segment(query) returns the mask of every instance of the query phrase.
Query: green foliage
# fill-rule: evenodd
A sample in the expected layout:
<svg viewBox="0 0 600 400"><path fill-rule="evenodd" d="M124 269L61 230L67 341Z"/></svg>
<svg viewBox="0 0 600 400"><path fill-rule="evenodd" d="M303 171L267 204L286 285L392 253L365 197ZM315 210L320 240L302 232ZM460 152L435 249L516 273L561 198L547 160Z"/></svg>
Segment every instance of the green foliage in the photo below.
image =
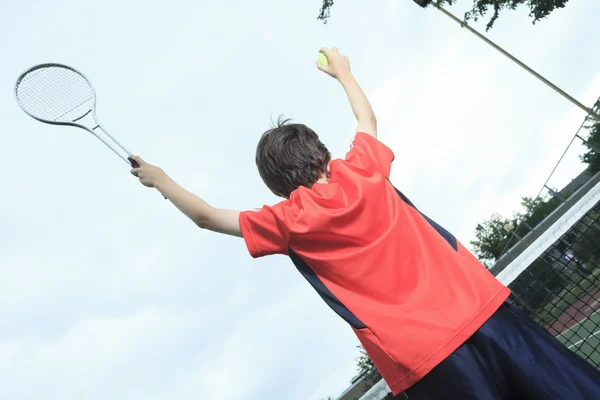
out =
<svg viewBox="0 0 600 400"><path fill-rule="evenodd" d="M372 361L362 346L356 346L359 350L360 354L356 361L357 361L357 369L359 373L363 376L366 383L369 388L376 384L376 383L382 379L382 377Z"/></svg>
<svg viewBox="0 0 600 400"><path fill-rule="evenodd" d="M471 10L465 14L464 18L467 22L471 19L477 21L482 17L486 16L488 12L491 13L491 17L486 26L486 31L489 31L499 17L501 11L506 10L514 10L519 6L524 4L529 7L530 12L529 15L533 20L534 24L540 20L545 18L556 9L564 8L566 4L569 0L473 0L473 6ZM457 0L439 0L439 5L451 5L455 4Z"/></svg>
<svg viewBox="0 0 600 400"><path fill-rule="evenodd" d="M319 12L317 19L322 21L325 25L328 21L330 17L331 8L332 8L334 4L334 0L323 0L322 6Z"/></svg>
<svg viewBox="0 0 600 400"><path fill-rule="evenodd" d="M600 149L600 121L593 120L593 122L585 127L588 130L589 134L586 145L588 151L581 155L581 161L589 165L590 172L595 173L600 171L600 154L595 151L593 148ZM598 100L594 106L594 110L596 113L600 112L600 100Z"/></svg>
<svg viewBox="0 0 600 400"><path fill-rule="evenodd" d="M491 12L491 17L486 26L486 30L491 29L498 18L501 11L506 9L513 10L519 6L524 4L530 8L530 15L533 19L534 24L538 21L545 18L552 12L557 9L564 8L566 4L569 0L473 0L473 6L471 10L465 14L465 21L472 19L476 21L480 18L485 16ZM331 8L334 6L334 0L323 0L317 19L326 23L330 17ZM455 4L457 0L439 0L439 5L451 5Z"/></svg>
<svg viewBox="0 0 600 400"><path fill-rule="evenodd" d="M554 196L545 201L541 198L534 199L527 197L522 197L522 205L526 211L527 216L526 221L529 226L534 227L540 223L562 204L562 202L560 198ZM564 190L560 192L560 196L566 199L573 193ZM529 228L525 227L528 232ZM521 232L524 234L527 232Z"/></svg>
<svg viewBox="0 0 600 400"><path fill-rule="evenodd" d="M508 250L511 246L515 244L517 237L524 237L530 230L541 222L563 203L559 198L553 196L545 202L543 198L522 197L522 203L523 211L514 213L512 217L508 218L504 218L498 214L493 214L489 219L478 224L475 229L475 238L471 243L475 254L486 266L490 267L503 254L503 250ZM572 194L564 191L559 194L566 199Z"/></svg>
<svg viewBox="0 0 600 400"><path fill-rule="evenodd" d="M497 214L493 214L488 220L478 223L475 229L475 239L471 241L474 253L486 266L491 267L491 264L499 258L511 237L511 230L518 226L520 217L517 213L511 218L505 218Z"/></svg>

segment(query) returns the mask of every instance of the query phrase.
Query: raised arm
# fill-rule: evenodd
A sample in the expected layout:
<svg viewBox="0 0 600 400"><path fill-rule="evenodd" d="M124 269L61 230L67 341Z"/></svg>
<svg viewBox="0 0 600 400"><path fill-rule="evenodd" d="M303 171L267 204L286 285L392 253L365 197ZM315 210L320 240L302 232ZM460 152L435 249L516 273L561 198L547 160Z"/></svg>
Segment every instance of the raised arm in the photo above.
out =
<svg viewBox="0 0 600 400"><path fill-rule="evenodd" d="M326 48L320 49L328 59L328 65L324 66L317 62L317 67L322 71L328 74L338 80L344 89L347 95L358 125L356 131L369 134L374 137L377 137L377 122L375 114L365 94L352 74L348 58L340 54L337 48L330 50Z"/></svg>
<svg viewBox="0 0 600 400"><path fill-rule="evenodd" d="M238 237L242 237L239 221L240 212L236 211L214 208L197 196L183 188L174 181L161 169L153 165L147 163L139 157L134 156L130 157L139 165L131 170L132 174L137 177L144 186L156 188L160 192L168 199L185 215L201 228Z"/></svg>

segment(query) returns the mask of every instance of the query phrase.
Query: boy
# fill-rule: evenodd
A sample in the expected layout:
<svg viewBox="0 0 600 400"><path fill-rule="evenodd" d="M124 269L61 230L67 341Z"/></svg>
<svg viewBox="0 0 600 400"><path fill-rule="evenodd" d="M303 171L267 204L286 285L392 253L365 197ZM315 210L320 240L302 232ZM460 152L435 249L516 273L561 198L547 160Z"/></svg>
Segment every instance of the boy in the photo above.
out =
<svg viewBox="0 0 600 400"><path fill-rule="evenodd" d="M600 372L560 345L545 331L506 302L511 291L498 281L449 232L421 213L388 180L394 155L390 149L377 140L377 121L368 100L351 73L348 60L335 49L322 49L330 65L316 67L339 81L346 93L357 121L356 137L345 159L333 159L314 131L306 126L279 120L277 126L264 133L257 146L256 163L261 177L271 191L285 200L257 211L240 212L215 208L179 186L160 169L134 157L139 166L131 171L146 186L156 188L186 215L202 228L243 238L253 258L273 254L289 255L296 267L332 309L349 324L394 394L402 393L410 399L582 399L600 399Z"/></svg>

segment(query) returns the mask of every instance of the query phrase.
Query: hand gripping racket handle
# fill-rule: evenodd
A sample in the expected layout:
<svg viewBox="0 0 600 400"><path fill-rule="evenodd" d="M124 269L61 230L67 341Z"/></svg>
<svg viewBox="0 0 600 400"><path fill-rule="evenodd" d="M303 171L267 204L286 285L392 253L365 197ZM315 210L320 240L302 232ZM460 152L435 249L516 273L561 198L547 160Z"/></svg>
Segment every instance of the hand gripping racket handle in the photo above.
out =
<svg viewBox="0 0 600 400"><path fill-rule="evenodd" d="M139 164L134 160L130 158L127 158L128 161L130 165L134 168L139 168ZM164 198L165 199L167 199L167 197L163 195L161 194Z"/></svg>

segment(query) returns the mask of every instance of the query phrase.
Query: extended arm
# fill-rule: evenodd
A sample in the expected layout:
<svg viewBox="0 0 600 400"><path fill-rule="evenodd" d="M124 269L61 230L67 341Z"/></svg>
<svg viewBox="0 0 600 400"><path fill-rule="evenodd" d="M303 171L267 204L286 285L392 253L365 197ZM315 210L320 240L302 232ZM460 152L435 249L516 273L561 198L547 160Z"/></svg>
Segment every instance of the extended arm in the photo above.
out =
<svg viewBox="0 0 600 400"><path fill-rule="evenodd" d="M347 95L358 124L356 130L358 132L363 132L369 134L374 137L377 137L377 121L373 110L365 94L351 73L347 75L341 76L338 80L344 89Z"/></svg>
<svg viewBox="0 0 600 400"><path fill-rule="evenodd" d="M147 163L137 156L133 156L130 158L137 163L138 167L132 169L132 174L140 179L140 182L147 187L154 187L166 197L185 215L201 228L238 237L242 237L239 221L240 212L236 211L214 208L197 196L180 186L158 167Z"/></svg>
<svg viewBox="0 0 600 400"><path fill-rule="evenodd" d="M363 132L377 138L377 122L375 114L368 99L351 72L349 62L347 58L339 53L337 48L330 49L324 48L321 50L328 59L328 65L326 66L317 63L318 68L338 80L344 89L346 93L358 124L357 128L357 132Z"/></svg>
<svg viewBox="0 0 600 400"><path fill-rule="evenodd" d="M215 208L211 206L199 197L188 191L182 187L165 174L164 179L158 181L155 188L162 193L168 199L185 215L201 228L224 234L240 237L242 236L239 224L239 211L230 210Z"/></svg>

